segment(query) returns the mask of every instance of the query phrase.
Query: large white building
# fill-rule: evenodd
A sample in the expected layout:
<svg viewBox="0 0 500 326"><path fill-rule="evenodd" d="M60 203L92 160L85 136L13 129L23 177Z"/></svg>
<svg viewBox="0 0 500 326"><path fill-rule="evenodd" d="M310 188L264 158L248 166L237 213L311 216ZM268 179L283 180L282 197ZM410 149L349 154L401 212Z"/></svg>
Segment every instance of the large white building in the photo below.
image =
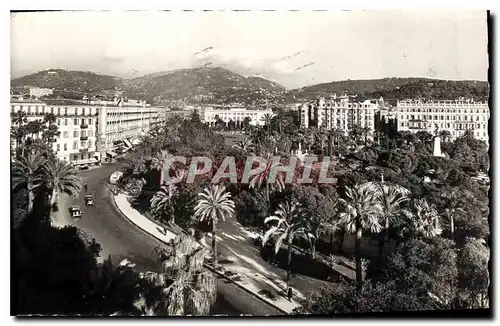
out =
<svg viewBox="0 0 500 326"><path fill-rule="evenodd" d="M488 130L489 108L487 103L483 102L476 102L472 100L467 100L461 99L459 100L425 101L423 100L410 100L398 101L396 108L397 127L398 131L409 131L413 132L424 131L434 134L435 130L444 131L449 131L452 139L462 136L467 130L471 130L476 138L484 141L488 143Z"/></svg>
<svg viewBox="0 0 500 326"><path fill-rule="evenodd" d="M132 143L136 143L138 137L145 134L156 124L165 118L164 108L150 106L144 102L118 100L114 101L82 101L60 100L44 100L43 102L38 100L18 98L11 98L11 112L15 113L21 110L27 113L28 120L43 120L45 114L50 113L54 114L60 135L53 144L53 148L59 159L68 161L76 165L87 165L100 162L106 156L114 157L118 142L132 148Z"/></svg>
<svg viewBox="0 0 500 326"><path fill-rule="evenodd" d="M137 142L139 136L144 135L156 124L163 120L167 109L163 107L151 106L144 101L136 101L130 100L126 101L120 100L116 100L116 102L105 102L101 101L95 104L99 105L98 127L99 151L104 156L113 157L117 154L113 150L119 142L123 142L128 146Z"/></svg>
<svg viewBox="0 0 500 326"><path fill-rule="evenodd" d="M306 128L313 127L322 127L328 130L333 129L343 130L346 134L356 125L363 128L367 127L373 132L374 128L375 114L383 104L383 99L376 101L367 100L362 102L357 102L351 101L346 95L339 97L335 96L328 100L321 98L313 102L303 104L299 107L300 115L300 126Z"/></svg>
<svg viewBox="0 0 500 326"><path fill-rule="evenodd" d="M33 87L29 87L29 95L36 98L48 95L52 95L53 93L53 89L47 88Z"/></svg>
<svg viewBox="0 0 500 326"><path fill-rule="evenodd" d="M18 99L11 99L11 113L16 113L22 110L27 114L28 121L39 120L43 121L45 114L51 113L56 116L56 121L60 134L53 145L53 149L59 159L71 162L76 165L98 163L100 156L96 149L96 141L97 119L98 110L95 106L82 104L78 102L66 100L47 100L43 102L37 100L20 98Z"/></svg>
<svg viewBox="0 0 500 326"><path fill-rule="evenodd" d="M199 108L199 113L201 121L210 125L210 126L214 126L218 118L222 119L227 125L231 120L238 124L242 124L245 118L250 118L250 125L265 125L263 118L266 114L273 116L273 113L271 109L257 109L259 108L251 109L243 107L237 107L217 106L213 105L213 106Z"/></svg>

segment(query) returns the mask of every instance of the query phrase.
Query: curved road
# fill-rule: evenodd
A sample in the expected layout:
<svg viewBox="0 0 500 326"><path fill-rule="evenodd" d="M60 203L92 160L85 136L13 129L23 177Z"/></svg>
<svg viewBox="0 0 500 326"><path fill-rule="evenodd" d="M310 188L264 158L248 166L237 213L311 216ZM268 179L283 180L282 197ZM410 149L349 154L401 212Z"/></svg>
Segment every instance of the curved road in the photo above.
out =
<svg viewBox="0 0 500 326"><path fill-rule="evenodd" d="M72 221L72 224L90 232L102 247L101 257L106 258L110 255L114 264L126 258L135 263L138 270L143 271L148 270L155 271L159 270L159 265L153 258L152 251L160 242L131 223L117 209L112 201L111 193L107 183L109 176L121 166L117 163L104 165L87 171L82 171L78 174L88 180L88 192L94 196L95 205L91 207L84 206L84 191L80 194L80 198L71 199L69 203L60 203L60 214L68 214L67 205L78 204L83 208L83 219ZM221 314L232 315L249 314L254 316L277 315L282 315L282 313L245 292L221 277L218 281L218 296L217 301L211 314Z"/></svg>

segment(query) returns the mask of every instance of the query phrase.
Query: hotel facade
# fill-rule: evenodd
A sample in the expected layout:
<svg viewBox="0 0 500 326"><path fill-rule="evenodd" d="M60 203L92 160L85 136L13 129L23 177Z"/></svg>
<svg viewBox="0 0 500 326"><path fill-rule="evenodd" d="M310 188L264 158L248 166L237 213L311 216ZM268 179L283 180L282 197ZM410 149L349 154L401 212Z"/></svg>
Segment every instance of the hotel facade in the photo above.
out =
<svg viewBox="0 0 500 326"><path fill-rule="evenodd" d="M139 136L144 135L165 116L164 112L165 108L149 106L144 102L118 100L109 102L101 101L96 102L88 101L54 100L38 100L18 98L11 98L11 114L23 110L27 115L28 121L37 120L43 120L45 114L51 113L55 115L58 128L60 134L53 145L53 149L59 159L70 162L75 165L89 165L99 163L104 157L113 157L117 155L115 151L120 143L132 148L132 143L138 143Z"/></svg>
<svg viewBox="0 0 500 326"><path fill-rule="evenodd" d="M250 124L255 126L256 125L265 125L263 118L267 113L272 116L274 115L271 109L251 109L243 107L210 106L208 107L202 107L198 108L200 119L203 123L206 123L210 126L214 126L218 118L222 119L227 125L231 120L238 124L242 124L245 118L250 118Z"/></svg>
<svg viewBox="0 0 500 326"><path fill-rule="evenodd" d="M117 100L112 102L105 102L101 101L95 104L99 105L98 126L98 138L99 144L98 149L102 156L106 155L112 158L117 154L114 150L120 142L129 147L139 142L139 137L145 135L154 126L164 119L167 108L163 107L151 106L144 101L137 101L131 100L125 101L121 100Z"/></svg>
<svg viewBox="0 0 500 326"><path fill-rule="evenodd" d="M321 127L327 130L334 129L338 129L343 131L347 134L356 124L360 127L368 127L373 133L375 118L375 114L383 104L383 99L375 101L371 100L367 100L362 102L356 102L352 101L346 96L337 97L335 94L331 99L327 100L321 98L313 102L303 104L299 106L300 125L305 128L314 127ZM373 135L370 135L369 139L372 139Z"/></svg>
<svg viewBox="0 0 500 326"><path fill-rule="evenodd" d="M488 128L489 110L488 103L484 102L477 102L470 100L462 99L458 100L427 101L421 100L410 100L398 101L395 109L397 122L397 130L415 132L422 131L426 131L434 135L437 128L440 131L448 131L453 139L464 135L467 130L471 130L475 138L482 140L488 143Z"/></svg>
<svg viewBox="0 0 500 326"><path fill-rule="evenodd" d="M67 100L51 100L41 101L30 99L25 99L11 99L11 113L16 113L23 110L26 113L28 121L38 120L43 121L45 115L51 113L55 115L57 127L60 133L53 145L53 149L59 159L74 163L75 165L97 163L100 159L99 153L96 153L96 141L97 117L98 111L96 107Z"/></svg>

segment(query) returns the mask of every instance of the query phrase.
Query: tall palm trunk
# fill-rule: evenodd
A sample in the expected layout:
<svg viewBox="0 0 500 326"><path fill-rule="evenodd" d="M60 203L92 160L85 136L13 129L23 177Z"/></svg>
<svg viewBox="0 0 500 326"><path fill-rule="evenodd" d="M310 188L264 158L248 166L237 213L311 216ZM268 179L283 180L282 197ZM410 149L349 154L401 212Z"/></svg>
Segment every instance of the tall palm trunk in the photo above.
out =
<svg viewBox="0 0 500 326"><path fill-rule="evenodd" d="M214 219L212 222L212 243L213 261L213 268L216 269L217 267L217 254L216 235L216 231L217 223Z"/></svg>
<svg viewBox="0 0 500 326"><path fill-rule="evenodd" d="M315 258L316 252L316 246L318 238L316 236L312 242L311 240L311 257L314 261Z"/></svg>
<svg viewBox="0 0 500 326"><path fill-rule="evenodd" d="M271 212L270 201L270 189L269 184L267 179L266 181L266 193L267 209L266 216L270 216ZM265 234L265 225L263 222L262 227L263 234Z"/></svg>
<svg viewBox="0 0 500 326"><path fill-rule="evenodd" d="M287 267L288 265L287 274L287 288L289 288L290 284L291 274L291 270L292 252L292 237L290 236L288 236L288 250Z"/></svg>
<svg viewBox="0 0 500 326"><path fill-rule="evenodd" d="M362 281L362 272L361 255L360 248L362 237L362 230L359 216L357 216L356 219L356 232L355 245L356 275L356 281L359 283L363 282Z"/></svg>
<svg viewBox="0 0 500 326"><path fill-rule="evenodd" d="M27 188L28 190L28 206L27 213L28 215L32 213L33 209L34 202L35 198L31 183L29 183Z"/></svg>
<svg viewBox="0 0 500 326"><path fill-rule="evenodd" d="M456 239L454 237L454 217L451 213L450 218L450 234L451 240L452 240Z"/></svg>
<svg viewBox="0 0 500 326"><path fill-rule="evenodd" d="M330 232L329 236L329 240L332 251L334 247L334 236L333 232Z"/></svg>
<svg viewBox="0 0 500 326"><path fill-rule="evenodd" d="M163 185L164 181L164 170L163 165L160 169L160 188Z"/></svg>
<svg viewBox="0 0 500 326"><path fill-rule="evenodd" d="M51 226L53 224L52 221L52 215L53 207L56 201L57 197L57 193L55 189L53 189L50 198L48 212L47 220Z"/></svg>
<svg viewBox="0 0 500 326"><path fill-rule="evenodd" d="M340 237L338 247L338 251L339 253L342 252L344 240L345 238L345 231L342 229L340 233Z"/></svg>
<svg viewBox="0 0 500 326"><path fill-rule="evenodd" d="M389 217L387 216L384 217L385 227L382 236L379 241L379 256L382 256L384 247L385 244L389 242Z"/></svg>

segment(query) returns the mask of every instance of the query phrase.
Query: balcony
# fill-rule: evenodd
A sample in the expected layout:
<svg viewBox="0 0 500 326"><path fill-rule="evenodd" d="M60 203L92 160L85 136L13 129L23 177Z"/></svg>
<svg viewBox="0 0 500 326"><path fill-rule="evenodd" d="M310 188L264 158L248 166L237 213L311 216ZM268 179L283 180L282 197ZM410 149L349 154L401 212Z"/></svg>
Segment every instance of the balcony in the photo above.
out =
<svg viewBox="0 0 500 326"><path fill-rule="evenodd" d="M88 125L87 124L84 124L80 125L80 128L83 129L87 129L88 127Z"/></svg>
<svg viewBox="0 0 500 326"><path fill-rule="evenodd" d="M88 140L88 136L81 136L80 139L82 141Z"/></svg>

